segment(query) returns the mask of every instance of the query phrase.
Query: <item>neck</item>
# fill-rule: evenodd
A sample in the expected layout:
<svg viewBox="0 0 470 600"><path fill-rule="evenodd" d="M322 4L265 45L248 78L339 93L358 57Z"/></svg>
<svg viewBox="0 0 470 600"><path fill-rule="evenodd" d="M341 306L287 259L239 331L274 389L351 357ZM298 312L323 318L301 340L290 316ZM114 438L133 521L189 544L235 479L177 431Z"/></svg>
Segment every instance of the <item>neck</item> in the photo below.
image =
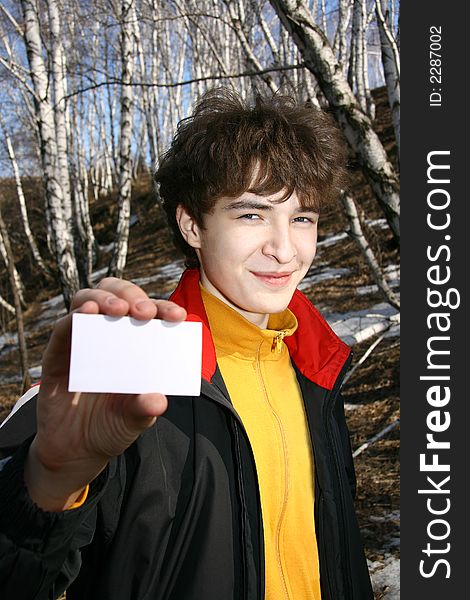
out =
<svg viewBox="0 0 470 600"><path fill-rule="evenodd" d="M210 282L202 268L200 270L200 277L201 283L208 292L223 302L237 312L254 325L258 326L261 329L266 329L268 324L269 314L255 313L250 312L243 309L234 304L227 298Z"/></svg>

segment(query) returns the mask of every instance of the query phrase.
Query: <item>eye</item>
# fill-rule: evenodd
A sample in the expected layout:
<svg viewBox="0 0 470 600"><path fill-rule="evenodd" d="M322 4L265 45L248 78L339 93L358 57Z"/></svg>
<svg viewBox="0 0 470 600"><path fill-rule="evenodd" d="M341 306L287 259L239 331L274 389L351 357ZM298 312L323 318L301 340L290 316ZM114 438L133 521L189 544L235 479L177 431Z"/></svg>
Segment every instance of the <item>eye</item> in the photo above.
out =
<svg viewBox="0 0 470 600"><path fill-rule="evenodd" d="M293 222L302 223L309 223L314 224L316 221L317 220L311 217L301 216L300 216L293 219Z"/></svg>
<svg viewBox="0 0 470 600"><path fill-rule="evenodd" d="M256 214L250 213L246 214L244 214L238 217L238 219L250 221L252 221L260 219L260 216Z"/></svg>

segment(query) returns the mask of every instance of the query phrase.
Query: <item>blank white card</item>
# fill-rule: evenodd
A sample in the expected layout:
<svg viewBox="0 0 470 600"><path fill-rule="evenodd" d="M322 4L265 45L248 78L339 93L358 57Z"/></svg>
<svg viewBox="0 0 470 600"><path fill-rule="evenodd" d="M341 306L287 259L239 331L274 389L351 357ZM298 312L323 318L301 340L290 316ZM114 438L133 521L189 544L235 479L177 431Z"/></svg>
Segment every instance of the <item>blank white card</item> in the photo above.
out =
<svg viewBox="0 0 470 600"><path fill-rule="evenodd" d="M75 314L73 315L70 369L69 374L69 392L138 393L147 393L158 392L170 395L190 395L195 396L200 395L202 348L202 322L184 322L174 323L157 319L143 321L128 317L111 317L103 315Z"/></svg>

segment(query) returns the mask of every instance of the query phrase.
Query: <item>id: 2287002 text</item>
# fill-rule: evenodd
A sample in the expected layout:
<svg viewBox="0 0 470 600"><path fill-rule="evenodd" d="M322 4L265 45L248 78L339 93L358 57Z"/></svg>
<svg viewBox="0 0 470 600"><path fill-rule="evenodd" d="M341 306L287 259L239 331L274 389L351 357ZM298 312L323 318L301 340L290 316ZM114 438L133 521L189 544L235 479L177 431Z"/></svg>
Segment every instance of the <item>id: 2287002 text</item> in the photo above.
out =
<svg viewBox="0 0 470 600"><path fill-rule="evenodd" d="M429 27L429 82L431 86L429 96L429 105L432 107L441 107L442 105L442 61L442 27L434 25Z"/></svg>

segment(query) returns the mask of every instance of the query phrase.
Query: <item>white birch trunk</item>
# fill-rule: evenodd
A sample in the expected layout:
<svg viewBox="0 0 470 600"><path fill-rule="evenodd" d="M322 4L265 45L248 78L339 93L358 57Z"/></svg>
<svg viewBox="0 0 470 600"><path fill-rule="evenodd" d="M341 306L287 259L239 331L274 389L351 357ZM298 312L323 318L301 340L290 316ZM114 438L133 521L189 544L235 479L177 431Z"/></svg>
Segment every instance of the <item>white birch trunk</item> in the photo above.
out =
<svg viewBox="0 0 470 600"><path fill-rule="evenodd" d="M60 282L66 306L70 305L71 297L79 288L78 272L74 255L73 240L68 229L63 209L63 203L64 199L57 162L57 149L53 107L50 102L48 93L50 88L48 75L42 55L42 44L36 0L21 0L25 22L25 31L24 36L36 99L36 106L41 142L41 153L45 178L47 206L50 215L52 235Z"/></svg>
<svg viewBox="0 0 470 600"><path fill-rule="evenodd" d="M0 237L3 241L7 257L7 267L14 304L14 309L16 320L21 368L22 374L22 390L23 394L30 387L31 383L28 366L28 357L23 319L21 293L14 271L14 256L10 245L7 228L3 220L2 214L0 209ZM0 207L1 207L2 198L0 198Z"/></svg>
<svg viewBox="0 0 470 600"><path fill-rule="evenodd" d="M157 151L155 141L154 123L151 118L150 93L148 87L144 86L139 89L140 100L145 121L148 145L152 169L155 168L157 157ZM145 62L144 49L136 11L134 3L131 10L135 44L138 61L140 78L142 82L147 82L147 71Z"/></svg>
<svg viewBox="0 0 470 600"><path fill-rule="evenodd" d="M110 127L109 131L110 135L111 149L111 156L113 164L113 174L117 174L119 171L119 158L115 136L114 126L115 118L115 108L114 101L113 86L106 86L106 90L107 110ZM110 52L111 42L109 41L108 34L105 34L105 42L104 46L105 54L105 73L113 73L113 67L110 63L109 52Z"/></svg>
<svg viewBox="0 0 470 600"><path fill-rule="evenodd" d="M118 204L119 210L116 237L108 274L117 277L122 277L126 263L128 246L131 196L132 184L132 165L131 146L132 124L132 106L133 94L132 89L133 59L133 29L131 17L131 9L133 0L121 0L121 51L122 73L120 132L120 154L119 161L120 165L118 195Z"/></svg>
<svg viewBox="0 0 470 600"><path fill-rule="evenodd" d="M48 12L51 40L50 66L53 85L54 106L53 107L55 123L57 159L57 170L62 193L62 200L64 219L70 236L73 237L73 215L68 158L67 127L67 107L64 97L66 93L65 64L65 56L61 38L60 17L57 0L46 0Z"/></svg>
<svg viewBox="0 0 470 600"><path fill-rule="evenodd" d="M362 76L364 84L364 88L366 99L367 112L371 120L375 120L375 106L370 89L369 80L369 65L368 50L367 31L372 20L373 12L372 10L367 16L367 9L366 0L361 0L362 4L362 43L361 47L362 59Z"/></svg>
<svg viewBox="0 0 470 600"><path fill-rule="evenodd" d="M354 0L353 5L352 28L351 36L352 40L351 47L354 53L354 57L353 61L354 67L354 79L356 86L356 97L360 106L364 113L367 113L367 101L365 88L364 73L364 29L363 0Z"/></svg>
<svg viewBox="0 0 470 600"><path fill-rule="evenodd" d="M50 272L43 260L38 248L33 234L31 230L23 188L15 153L10 137L4 125L2 118L0 114L0 127L5 138L9 159L11 163L14 175L22 222L26 237L35 261L46 277L50 278Z"/></svg>
<svg viewBox="0 0 470 600"><path fill-rule="evenodd" d="M359 248L365 260L368 265L373 278L379 289L385 297L386 301L396 308L400 310L400 301L396 295L391 289L386 280L375 256L363 232L356 205L354 199L344 191L341 195L341 200L347 216L350 227L350 234Z"/></svg>
<svg viewBox="0 0 470 600"><path fill-rule="evenodd" d="M398 151L400 154L400 60L398 48L393 36L391 19L388 10L388 0L376 0L375 4L380 37L382 61L387 89L389 103L392 114L392 120Z"/></svg>
<svg viewBox="0 0 470 600"><path fill-rule="evenodd" d="M242 26L242 21L234 4L228 0L224 0L225 3L229 12L232 25L241 45L246 57L247 64L255 71L261 71L263 68L253 51ZM259 76L264 82L273 94L277 92L278 88L275 83L272 77L269 73L264 74Z"/></svg>
<svg viewBox="0 0 470 600"><path fill-rule="evenodd" d="M82 285L90 287L90 278L93 268L94 250L96 244L90 216L88 197L88 174L86 169L84 152L83 148L82 137L80 133L74 138L73 159L73 180L74 184L73 195L75 223L79 236L81 244L81 257L82 267L81 271ZM84 114L76 114L80 112L78 104L74 102L71 117L73 130L80 132L84 130Z"/></svg>
<svg viewBox="0 0 470 600"><path fill-rule="evenodd" d="M315 75L350 145L355 152L383 210L397 243L400 237L399 219L400 207L397 176L377 135L374 131L370 120L359 107L326 38L313 21L302 0L270 0L271 4L286 27L290 32L304 59L307 66Z"/></svg>
<svg viewBox="0 0 470 600"><path fill-rule="evenodd" d="M339 9L338 24L333 49L338 58L338 61L343 69L343 73L347 74L347 35L349 23L351 16L352 3L348 0L339 0L339 4L338 11Z"/></svg>
<svg viewBox="0 0 470 600"><path fill-rule="evenodd" d="M18 292L22 305L25 306L24 293L24 287L23 283L14 263L11 266L11 272L14 279L15 286ZM2 257L8 272L10 272L10 260L9 255L7 251L7 241L4 237L0 231L0 253Z"/></svg>

